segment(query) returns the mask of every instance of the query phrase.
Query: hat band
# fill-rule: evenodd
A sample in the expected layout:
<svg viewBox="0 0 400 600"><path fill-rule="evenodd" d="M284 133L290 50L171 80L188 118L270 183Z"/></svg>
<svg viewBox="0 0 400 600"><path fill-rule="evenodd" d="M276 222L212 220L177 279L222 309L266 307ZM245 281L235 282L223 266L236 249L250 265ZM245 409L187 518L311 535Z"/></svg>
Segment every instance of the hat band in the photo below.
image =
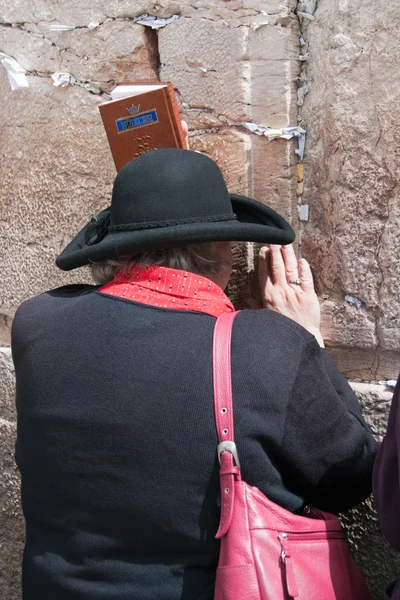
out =
<svg viewBox="0 0 400 600"><path fill-rule="evenodd" d="M191 224L235 220L238 219L234 213L227 213L229 214L216 215L208 217L200 217L185 219L181 219L157 221L136 223L132 223L109 226L108 230L109 232L130 231L150 229L174 226L175 225Z"/></svg>

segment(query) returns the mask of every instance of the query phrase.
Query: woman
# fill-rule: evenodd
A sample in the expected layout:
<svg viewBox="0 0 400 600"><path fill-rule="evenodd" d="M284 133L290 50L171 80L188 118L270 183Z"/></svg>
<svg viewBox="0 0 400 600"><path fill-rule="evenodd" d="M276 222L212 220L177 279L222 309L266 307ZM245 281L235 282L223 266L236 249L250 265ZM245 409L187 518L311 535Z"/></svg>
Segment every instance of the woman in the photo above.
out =
<svg viewBox="0 0 400 600"><path fill-rule="evenodd" d="M26 301L18 310L13 326L13 351L17 380L18 435L16 455L22 478L22 498L27 530L23 570L24 600L204 600L212 597L219 546L214 537L218 526L218 475L212 382L212 338L216 317L234 308L223 292L232 270L231 240L274 243L260 254L260 282L267 310L245 310L238 315L233 328L232 363L236 437L244 479L286 509L298 513L308 504L334 512L354 506L369 495L376 445L363 419L357 399L324 350L319 327L319 307L307 261L297 263L291 243L295 235L289 225L271 209L248 198L229 194L217 165L203 154L173 148L151 152L127 164L116 177L111 205L83 229L56 260L60 268L68 270L91 263L101 286L70 285Z"/></svg>
<svg viewBox="0 0 400 600"><path fill-rule="evenodd" d="M373 475L373 490L378 514L379 524L382 532L393 548L400 551L400 521L399 517L400 507L400 376L399 376L392 401L387 431L378 453ZM393 600L400 600L400 581L397 580L387 587L387 595Z"/></svg>

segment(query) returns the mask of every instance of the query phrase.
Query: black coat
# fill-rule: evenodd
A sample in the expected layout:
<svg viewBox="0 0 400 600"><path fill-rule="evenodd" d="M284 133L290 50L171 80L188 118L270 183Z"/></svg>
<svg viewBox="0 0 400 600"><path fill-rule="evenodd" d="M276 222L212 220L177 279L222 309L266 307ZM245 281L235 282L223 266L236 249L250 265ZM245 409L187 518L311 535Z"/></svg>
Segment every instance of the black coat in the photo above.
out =
<svg viewBox="0 0 400 600"><path fill-rule="evenodd" d="M23 568L24 600L202 600L211 598L219 545L214 538L218 523L218 477L212 384L212 337L215 318L206 314L162 309L106 296L89 286L68 286L28 300L19 309L14 320L12 342L17 381L18 436L15 456L22 475L22 503L28 529ZM244 480L262 490L270 499L292 511L299 511L305 503L337 512L360 502L371 492L371 474L376 446L363 419L357 399L325 351L320 348L312 335L294 322L272 311L242 311L233 324L232 361L235 432Z"/></svg>

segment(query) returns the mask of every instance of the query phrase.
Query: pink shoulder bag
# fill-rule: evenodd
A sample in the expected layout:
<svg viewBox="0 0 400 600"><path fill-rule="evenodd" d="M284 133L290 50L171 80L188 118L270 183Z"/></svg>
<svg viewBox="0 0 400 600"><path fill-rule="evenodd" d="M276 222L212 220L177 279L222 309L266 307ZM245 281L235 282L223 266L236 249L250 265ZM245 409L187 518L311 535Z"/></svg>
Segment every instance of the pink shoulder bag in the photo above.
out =
<svg viewBox="0 0 400 600"><path fill-rule="evenodd" d="M221 539L220 553L215 586L214 600L289 600L293 598L300 600L372 600L372 596L349 552L339 520L334 515L311 508L308 516L296 515L273 503L256 488L245 483L241 478L240 464L234 439L234 426L232 398L230 346L232 326L236 313L224 313L217 320L214 333L213 356L214 405L218 439L218 455L220 463L221 513L220 524L216 537Z"/></svg>

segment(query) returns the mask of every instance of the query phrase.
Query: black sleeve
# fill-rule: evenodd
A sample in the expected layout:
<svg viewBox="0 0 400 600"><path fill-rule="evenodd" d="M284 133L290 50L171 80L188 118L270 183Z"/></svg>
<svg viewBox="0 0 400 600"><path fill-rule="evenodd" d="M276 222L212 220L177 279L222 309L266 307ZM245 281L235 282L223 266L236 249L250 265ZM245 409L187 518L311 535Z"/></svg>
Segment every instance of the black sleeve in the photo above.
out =
<svg viewBox="0 0 400 600"><path fill-rule="evenodd" d="M370 495L372 484L372 472L377 446L362 416L358 401L347 382L338 371L333 362L324 350L320 348L316 340L312 339L305 345L291 392L286 417L280 452L282 463L281 471L285 478L285 486L305 499L305 503L327 511L336 513L356 505Z"/></svg>
<svg viewBox="0 0 400 600"><path fill-rule="evenodd" d="M400 521L399 517L400 497L400 439L399 435L400 415L400 376L399 376L393 397L390 411L387 430L383 441L380 447L374 467L373 482L373 490L378 516L380 528L382 532L392 546L400 551Z"/></svg>

